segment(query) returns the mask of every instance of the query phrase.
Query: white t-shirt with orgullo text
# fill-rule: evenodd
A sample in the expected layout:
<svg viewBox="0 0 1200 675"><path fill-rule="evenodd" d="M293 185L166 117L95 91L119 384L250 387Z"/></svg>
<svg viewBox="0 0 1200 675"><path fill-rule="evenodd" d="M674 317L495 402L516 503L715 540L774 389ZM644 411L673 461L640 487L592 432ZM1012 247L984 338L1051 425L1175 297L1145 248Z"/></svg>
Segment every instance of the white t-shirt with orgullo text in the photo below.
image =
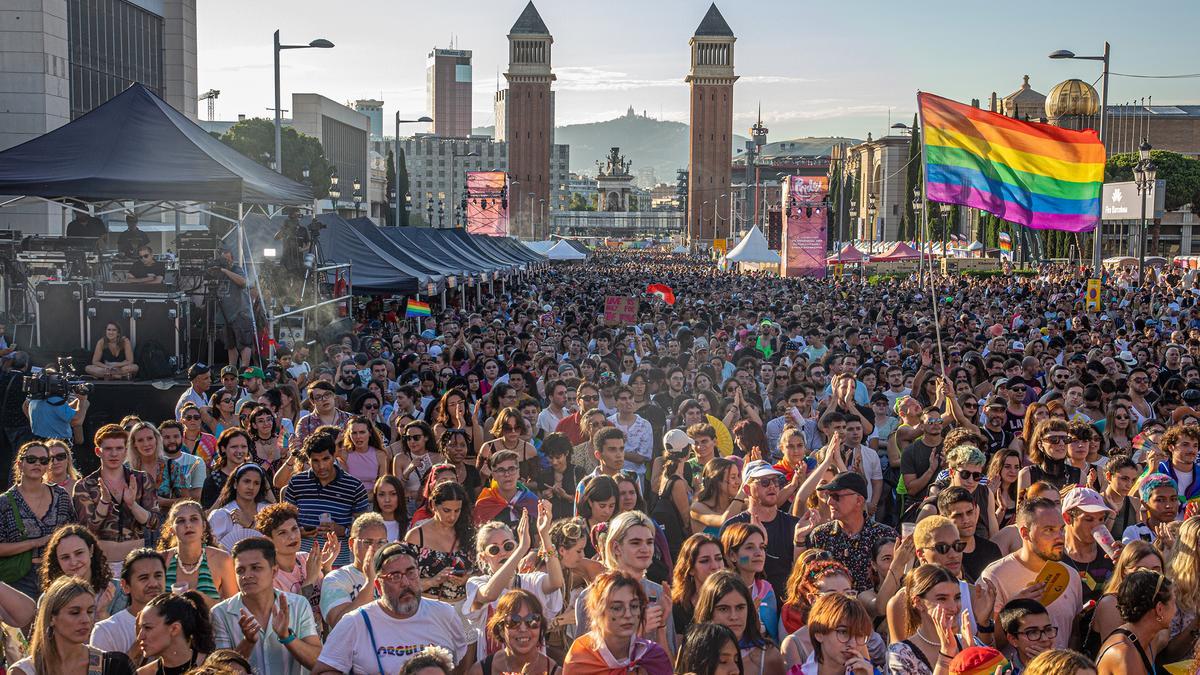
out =
<svg viewBox="0 0 1200 675"><path fill-rule="evenodd" d="M429 646L441 646L452 653L457 664L466 654L467 642L462 619L452 605L423 597L416 613L408 619L391 618L376 601L344 615L329 635L319 656L320 662L338 671L374 674L380 673L380 664L384 673L396 673L410 659ZM363 613L369 617L371 629L367 628Z"/></svg>

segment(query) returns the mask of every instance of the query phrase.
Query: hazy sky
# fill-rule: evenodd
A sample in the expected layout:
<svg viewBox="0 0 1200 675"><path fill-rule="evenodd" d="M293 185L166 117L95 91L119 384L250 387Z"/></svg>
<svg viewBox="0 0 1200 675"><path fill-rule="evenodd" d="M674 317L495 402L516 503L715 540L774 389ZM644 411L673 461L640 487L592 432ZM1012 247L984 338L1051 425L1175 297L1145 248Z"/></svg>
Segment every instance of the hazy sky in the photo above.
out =
<svg viewBox="0 0 1200 675"><path fill-rule="evenodd" d="M1200 3L1196 0L1151 0L1141 3L1110 0L1009 0L1005 2L922 0L904 3L861 0L818 2L810 0L726 0L718 5L736 35L735 132L746 134L759 101L773 140L804 136L880 134L892 121L911 121L918 89L964 101L1017 90L1025 73L1040 93L1069 76L1093 82L1100 74L1099 62L1048 60L1047 53L1065 47L1083 55L1099 54L1106 38L1112 43L1112 71L1118 74L1169 75L1200 72L1200 40L1196 40ZM490 125L497 72L507 64L506 35L526 0L435 2L364 0L337 2L306 0L200 0L198 4L199 89L220 89L216 119L233 119L238 113L266 117L272 102L272 30L281 29L284 43L304 43L321 36L337 44L333 50L296 50L283 52L282 87L286 109L291 92L316 92L340 101L377 97L385 100L385 120L397 110L413 118L426 113L425 62L430 48L456 46L474 51L474 125ZM540 0L536 6L555 39L553 54L558 125L596 121L622 115L629 106L655 117L688 122L688 90L683 80L689 65L688 41L709 5L708 0ZM1200 79L1140 79L1112 76L1110 104L1153 96L1155 104L1200 103ZM402 133L425 130L411 124Z"/></svg>

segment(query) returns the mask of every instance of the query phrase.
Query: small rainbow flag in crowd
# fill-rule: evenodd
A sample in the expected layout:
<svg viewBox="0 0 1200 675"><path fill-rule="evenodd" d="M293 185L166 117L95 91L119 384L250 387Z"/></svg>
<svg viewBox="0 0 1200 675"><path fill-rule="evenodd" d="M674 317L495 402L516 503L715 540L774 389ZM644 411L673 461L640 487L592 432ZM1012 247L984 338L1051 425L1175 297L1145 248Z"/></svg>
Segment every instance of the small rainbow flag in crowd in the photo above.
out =
<svg viewBox="0 0 1200 675"><path fill-rule="evenodd" d="M1038 229L1089 232L1099 223L1105 151L1094 130L1074 131L1045 124L1024 122L927 93L918 93L927 194L930 200L978 208L1012 222Z"/></svg>
<svg viewBox="0 0 1200 675"><path fill-rule="evenodd" d="M1011 236L1006 232L1000 232L998 236L999 244L999 249L1003 252L1012 252L1012 243Z"/></svg>
<svg viewBox="0 0 1200 675"><path fill-rule="evenodd" d="M424 303L411 299L409 299L406 306L405 317L424 317L431 316L431 311L429 303Z"/></svg>

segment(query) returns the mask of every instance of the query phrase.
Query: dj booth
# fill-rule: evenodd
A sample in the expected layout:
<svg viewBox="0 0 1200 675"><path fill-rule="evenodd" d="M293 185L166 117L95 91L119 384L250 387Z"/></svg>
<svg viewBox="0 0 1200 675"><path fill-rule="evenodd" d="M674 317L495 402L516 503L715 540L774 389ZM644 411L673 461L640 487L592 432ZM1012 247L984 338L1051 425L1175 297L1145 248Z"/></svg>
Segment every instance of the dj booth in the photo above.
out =
<svg viewBox="0 0 1200 675"><path fill-rule="evenodd" d="M129 283L129 271L134 261L97 248L97 239L78 237L25 237L18 241L15 233L0 232L0 260L3 264L4 297L10 321L10 340L43 356L91 351L104 336L107 323L115 322L136 347L155 341L161 346L177 371L187 366L193 329L192 316L205 317L205 300L213 294L213 281L204 274L217 255L217 239L206 233L186 233L180 241L181 256L159 256L165 270L161 284ZM196 327L202 340L207 338L207 320Z"/></svg>

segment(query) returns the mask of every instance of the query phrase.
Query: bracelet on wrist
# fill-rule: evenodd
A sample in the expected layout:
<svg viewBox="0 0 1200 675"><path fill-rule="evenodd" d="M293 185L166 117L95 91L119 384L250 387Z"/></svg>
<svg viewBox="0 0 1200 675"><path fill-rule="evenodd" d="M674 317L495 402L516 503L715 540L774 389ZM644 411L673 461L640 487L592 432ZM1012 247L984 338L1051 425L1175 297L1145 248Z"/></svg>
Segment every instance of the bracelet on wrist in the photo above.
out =
<svg viewBox="0 0 1200 675"><path fill-rule="evenodd" d="M297 635L294 630L289 629L288 633L285 637L279 638L280 645L285 645L289 644L297 639Z"/></svg>

